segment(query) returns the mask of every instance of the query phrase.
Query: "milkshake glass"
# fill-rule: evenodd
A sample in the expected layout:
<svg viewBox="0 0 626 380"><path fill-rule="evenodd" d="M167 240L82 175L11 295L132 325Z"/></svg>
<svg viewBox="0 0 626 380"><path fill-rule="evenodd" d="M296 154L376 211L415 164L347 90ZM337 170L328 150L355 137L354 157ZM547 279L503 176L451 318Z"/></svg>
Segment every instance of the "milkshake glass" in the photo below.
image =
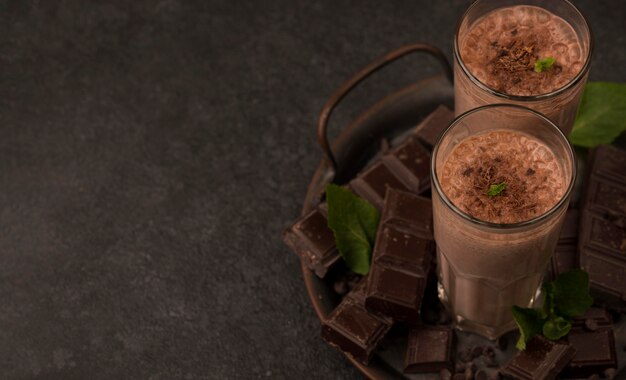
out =
<svg viewBox="0 0 626 380"><path fill-rule="evenodd" d="M441 137L433 151L431 167L434 232L436 242L440 298L451 314L457 328L480 334L490 339L494 339L516 327L511 312L512 305L527 307L532 305L539 290L546 267L554 251L576 176L575 156L571 146L560 129L545 116L525 107L515 105L495 104L471 110L455 119ZM491 184L507 183L507 187L498 195L487 194Z"/></svg>
<svg viewBox="0 0 626 380"><path fill-rule="evenodd" d="M487 104L508 103L526 106L548 116L566 135L571 132L584 87L588 77L593 45L590 27L585 18L575 6L566 0L477 0L468 9L458 24L454 44L454 69L455 115L459 115L471 109ZM535 63L546 59L555 59L552 65L541 72L535 72Z"/></svg>

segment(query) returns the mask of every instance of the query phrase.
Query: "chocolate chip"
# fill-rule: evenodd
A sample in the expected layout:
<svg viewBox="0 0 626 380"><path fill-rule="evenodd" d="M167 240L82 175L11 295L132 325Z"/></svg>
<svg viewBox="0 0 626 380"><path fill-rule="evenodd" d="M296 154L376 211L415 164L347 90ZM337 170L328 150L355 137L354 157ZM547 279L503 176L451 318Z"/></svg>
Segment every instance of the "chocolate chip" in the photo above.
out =
<svg viewBox="0 0 626 380"><path fill-rule="evenodd" d="M468 362L472 361L473 357L470 349L465 349L458 353L458 358L463 362Z"/></svg>
<svg viewBox="0 0 626 380"><path fill-rule="evenodd" d="M463 175L467 177L468 176L472 174L474 170L472 169L474 168L470 168L466 169L463 173Z"/></svg>
<svg viewBox="0 0 626 380"><path fill-rule="evenodd" d="M465 364L465 369L469 369L473 372L475 372L477 368L476 364L473 362L469 362Z"/></svg>
<svg viewBox="0 0 626 380"><path fill-rule="evenodd" d="M615 377L617 373L616 369L612 368L608 368L610 369L606 369L604 372L605 377L609 380L613 380Z"/></svg>
<svg viewBox="0 0 626 380"><path fill-rule="evenodd" d="M473 358L476 358L482 355L483 351L483 347L481 346L475 346L472 350L472 354Z"/></svg>
<svg viewBox="0 0 626 380"><path fill-rule="evenodd" d="M345 281L339 280L341 281L336 281L333 286L334 291L339 295L343 295L347 293L348 291L348 285Z"/></svg>
<svg viewBox="0 0 626 380"><path fill-rule="evenodd" d="M490 368L495 368L499 367L499 366L495 358L496 357L487 356L483 356L483 361L486 366Z"/></svg>
<svg viewBox="0 0 626 380"><path fill-rule="evenodd" d="M466 363L459 361L455 363L455 373L461 373L465 371Z"/></svg>
<svg viewBox="0 0 626 380"><path fill-rule="evenodd" d="M447 369L442 369L440 372L440 379L443 380L450 380L452 379L452 375L450 371Z"/></svg>
<svg viewBox="0 0 626 380"><path fill-rule="evenodd" d="M465 378L465 380L472 380L474 376L474 371L469 367L467 367L464 372Z"/></svg>
<svg viewBox="0 0 626 380"><path fill-rule="evenodd" d="M483 351L483 354L488 357L495 357L495 350L490 346L486 346Z"/></svg>
<svg viewBox="0 0 626 380"><path fill-rule="evenodd" d="M529 176L534 174L535 172L532 168L528 168L526 172L526 175Z"/></svg>
<svg viewBox="0 0 626 380"><path fill-rule="evenodd" d="M518 34L518 30L517 29L513 29L511 32L512 37L513 36L516 36Z"/></svg>
<svg viewBox="0 0 626 380"><path fill-rule="evenodd" d="M596 331L598 328L598 326L597 321L596 321L592 319L586 319L585 322L585 326L588 330L592 331Z"/></svg>
<svg viewBox="0 0 626 380"><path fill-rule="evenodd" d="M482 370L477 371L475 375L475 379L478 380L486 380L488 379L488 375L487 375L486 371L481 369Z"/></svg>

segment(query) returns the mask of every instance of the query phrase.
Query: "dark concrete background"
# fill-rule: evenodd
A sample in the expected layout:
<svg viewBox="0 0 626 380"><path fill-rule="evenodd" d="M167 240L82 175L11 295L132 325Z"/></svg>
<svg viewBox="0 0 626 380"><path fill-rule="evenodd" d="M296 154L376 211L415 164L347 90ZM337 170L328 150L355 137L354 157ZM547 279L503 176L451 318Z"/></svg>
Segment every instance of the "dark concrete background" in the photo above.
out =
<svg viewBox="0 0 626 380"><path fill-rule="evenodd" d="M450 54L455 22L470 1L229 1L14 1L0 1L0 379L340 379L361 378L342 356L325 345L319 336L319 324L305 294L297 258L280 241L280 232L297 218L309 179L322 155L313 135L318 112L329 94L355 71L390 49L416 41L432 42ZM620 0L576 0L591 21L597 43L591 76L594 80L626 81L626 8ZM333 134L374 100L403 85L435 72L435 64L427 58L407 58L369 82L336 111Z"/></svg>

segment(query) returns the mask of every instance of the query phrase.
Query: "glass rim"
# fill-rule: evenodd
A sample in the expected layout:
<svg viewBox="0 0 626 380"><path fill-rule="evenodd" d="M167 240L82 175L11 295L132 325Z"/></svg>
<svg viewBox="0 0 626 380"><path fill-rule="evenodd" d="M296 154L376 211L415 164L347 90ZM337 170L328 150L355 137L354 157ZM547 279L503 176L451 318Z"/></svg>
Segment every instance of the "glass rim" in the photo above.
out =
<svg viewBox="0 0 626 380"><path fill-rule="evenodd" d="M536 111L524 106L513 104L497 103L478 107L467 111L455 118L440 136L432 151L430 168L431 184L442 201L451 211L473 224L495 229L516 229L541 222L547 219L560 209L565 202L568 201L574 187L577 176L577 162L573 147L562 131L548 118L544 115ZM464 119L472 114L493 108L505 108L507 107L529 112L540 119L546 122L553 131L557 134L557 138L565 141L566 150L571 160L572 175L566 190L561 198L548 210L540 215L530 219L514 223L496 223L483 220L473 217L462 210L452 203L441 187L439 181L435 168L440 144L449 132Z"/></svg>
<svg viewBox="0 0 626 380"><path fill-rule="evenodd" d="M568 0L558 0L570 6L583 21L589 35L589 49L583 66L576 76L565 85L553 91L547 93L535 95L512 95L497 91L488 86L476 78L465 65L460 54L459 41L459 34L462 23L467 17L469 13L481 0L475 0L467 9L463 14L457 23L454 38L453 48L455 61L458 62L465 75L476 85L480 88L494 96L502 98L506 100L523 101L532 101L553 98L565 92L579 83L585 76L589 70L591 65L591 60L594 49L593 34L589 22L582 12L572 3Z"/></svg>

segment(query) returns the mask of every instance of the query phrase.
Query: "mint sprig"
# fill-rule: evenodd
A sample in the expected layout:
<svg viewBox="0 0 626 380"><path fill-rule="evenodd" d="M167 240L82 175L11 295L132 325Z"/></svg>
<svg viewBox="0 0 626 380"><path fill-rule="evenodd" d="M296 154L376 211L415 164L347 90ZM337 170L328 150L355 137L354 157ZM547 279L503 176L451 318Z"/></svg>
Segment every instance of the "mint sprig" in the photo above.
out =
<svg viewBox="0 0 626 380"><path fill-rule="evenodd" d="M622 133L626 130L626 83L596 82L591 82L586 85L572 131L568 137L573 145L589 148L602 144L610 144Z"/></svg>
<svg viewBox="0 0 626 380"><path fill-rule="evenodd" d="M328 227L333 231L339 252L349 268L356 273L364 275L370 271L371 256L380 216L379 212L370 203L354 194L349 190L330 183L326 188L326 194L328 209Z"/></svg>
<svg viewBox="0 0 626 380"><path fill-rule="evenodd" d="M534 66L534 71L538 73L545 71L550 69L556 61L557 60L553 57L547 57L543 59L536 60Z"/></svg>
<svg viewBox="0 0 626 380"><path fill-rule="evenodd" d="M584 270L575 269L560 275L555 281L546 284L542 287L544 302L541 308L537 309L512 306L512 313L520 331L520 337L516 346L519 350L524 350L528 341L534 336L541 333L550 340L556 340L568 334L572 326L572 318L583 314L593 305L593 299L589 293L589 276Z"/></svg>
<svg viewBox="0 0 626 380"><path fill-rule="evenodd" d="M500 194L505 190L507 185L506 182L501 182L503 183L495 184L491 185L487 193L487 195L492 197Z"/></svg>

